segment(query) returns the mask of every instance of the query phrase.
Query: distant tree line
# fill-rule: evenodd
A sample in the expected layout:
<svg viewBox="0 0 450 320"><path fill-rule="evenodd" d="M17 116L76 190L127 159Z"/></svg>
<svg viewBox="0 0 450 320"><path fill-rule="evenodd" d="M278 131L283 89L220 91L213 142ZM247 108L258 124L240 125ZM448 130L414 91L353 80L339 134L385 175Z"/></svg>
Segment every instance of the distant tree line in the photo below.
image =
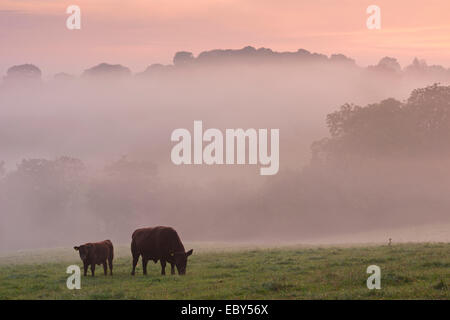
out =
<svg viewBox="0 0 450 320"><path fill-rule="evenodd" d="M379 75L391 77L412 76L426 76L441 79L450 79L450 69L437 65L427 65L426 61L415 58L411 64L402 69L396 58L385 57L380 60L378 64L365 68L357 66L354 60L342 54L333 54L328 57L323 54L310 52L304 49L299 49L293 52L277 52L267 48L256 48L249 46L239 49L216 49L202 52L196 57L189 51L179 51L174 55L173 64L164 65L158 63L150 65L142 72L136 73L135 76L140 79L148 77L158 77L164 75L169 75L174 72L202 66L227 66L235 64L241 64L257 66L293 63L297 64L312 65L316 64L325 65L336 65L368 72L373 75ZM3 85L27 85L41 82L42 71L36 66L31 64L23 64L10 67L3 81ZM115 78L121 79L131 77L132 73L128 67L117 64L101 63L97 65L87 69L81 74L82 78L98 79ZM55 81L66 82L77 77L61 72L54 75Z"/></svg>
<svg viewBox="0 0 450 320"><path fill-rule="evenodd" d="M267 180L260 189L249 190L245 185L220 181L215 185L193 186L188 184L159 181L157 167L150 161L137 161L124 157L107 165L101 170L92 171L79 159L68 157L53 159L25 159L13 170L5 170L4 163L0 161L0 250L34 246L47 247L65 244L69 241L95 238L102 239L112 234L120 241L128 241L130 232L139 226L164 224L181 226L188 238L226 239L271 238L300 240L304 237L399 226L449 219L450 199L447 194L450 178L448 163L450 147L450 86L434 85L414 90L405 102L389 99L365 106L346 104L327 116L326 122L331 136L312 144L312 161L299 172L282 172Z"/></svg>

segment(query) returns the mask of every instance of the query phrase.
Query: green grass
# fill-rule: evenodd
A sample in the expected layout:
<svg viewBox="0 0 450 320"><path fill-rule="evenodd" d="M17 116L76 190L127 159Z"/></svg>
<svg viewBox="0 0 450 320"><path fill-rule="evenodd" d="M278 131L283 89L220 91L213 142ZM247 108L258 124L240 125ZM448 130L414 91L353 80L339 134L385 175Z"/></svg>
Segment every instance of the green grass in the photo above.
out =
<svg viewBox="0 0 450 320"><path fill-rule="evenodd" d="M82 264L74 251L70 249L59 249L0 256L0 299L450 299L450 243L429 244L399 244L391 246L322 247L246 248L230 249L194 246L194 255L190 257L187 276L160 276L160 265L149 261L149 274L143 277L140 263L135 277L130 276L131 258L127 247L118 247L114 267L114 277L104 276L102 268L97 267L96 277L82 277L80 290L67 290L65 281L69 275L65 273L68 264ZM381 268L381 290L369 290L366 286L366 268L374 263ZM166 270L170 275L170 265Z"/></svg>

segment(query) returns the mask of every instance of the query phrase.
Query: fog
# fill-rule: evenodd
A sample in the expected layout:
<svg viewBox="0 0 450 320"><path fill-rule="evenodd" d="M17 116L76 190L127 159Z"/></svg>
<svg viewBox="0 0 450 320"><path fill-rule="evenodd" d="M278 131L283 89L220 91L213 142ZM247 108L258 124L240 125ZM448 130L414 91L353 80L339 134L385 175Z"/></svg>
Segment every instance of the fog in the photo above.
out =
<svg viewBox="0 0 450 320"><path fill-rule="evenodd" d="M144 226L169 225L178 230L183 240L200 241L288 241L305 242L378 230L406 229L431 224L443 225L450 222L448 193L450 185L447 153L422 149L414 153L385 152L390 132L381 120L376 131L385 132L388 139L377 143L376 153L354 156L360 147L347 148L338 160L325 163L314 160L311 145L330 135L325 119L347 102L362 106L378 103L388 98L405 101L414 89L423 88L437 82L444 86L450 83L450 70L437 66L429 66L418 60L403 68L386 59L376 66L363 68L347 57L338 55L330 57L300 51L296 53L276 53L245 48L241 50L207 52L194 57L188 53L176 54L173 66L154 65L141 73L131 74L127 68L105 64L79 75L60 74L49 81L43 81L40 74L29 74L20 70L6 75L0 86L0 160L5 162L0 168L0 250L7 251L26 248L63 246L106 239L127 244L134 229ZM174 165L169 157L175 143L170 141L172 130L185 128L192 132L194 120L202 120L204 128L280 129L280 171L274 176L261 176L256 165ZM445 145L448 131L444 131L438 139ZM450 100L444 96L444 106L449 106Z"/></svg>

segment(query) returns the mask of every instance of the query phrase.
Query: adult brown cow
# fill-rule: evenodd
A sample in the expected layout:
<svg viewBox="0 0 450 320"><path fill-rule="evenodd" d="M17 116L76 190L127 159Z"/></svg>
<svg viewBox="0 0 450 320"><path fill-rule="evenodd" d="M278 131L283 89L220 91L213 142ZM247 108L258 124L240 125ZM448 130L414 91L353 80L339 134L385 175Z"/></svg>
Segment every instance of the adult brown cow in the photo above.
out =
<svg viewBox="0 0 450 320"><path fill-rule="evenodd" d="M186 253L184 247L176 231L170 227L159 226L151 228L144 228L135 230L132 236L131 250L133 258L132 264L133 268L131 274L134 275L136 266L140 256L142 256L143 275L147 275L147 266L148 260L153 260L156 264L159 259L160 260L161 266L161 274L165 275L166 262L171 263L171 275L175 274L175 265L179 274L182 275L186 274L187 259L193 252L193 248Z"/></svg>
<svg viewBox="0 0 450 320"><path fill-rule="evenodd" d="M84 276L86 276L88 267L90 264L92 276L94 276L95 270L95 265L99 265L102 264L104 269L104 274L107 275L107 263L108 261L110 271L110 275L112 275L113 265L113 261L114 251L112 242L109 240L105 240L105 241L93 243L87 243L83 245L73 247L75 250L79 251L80 257L83 262L84 268Z"/></svg>

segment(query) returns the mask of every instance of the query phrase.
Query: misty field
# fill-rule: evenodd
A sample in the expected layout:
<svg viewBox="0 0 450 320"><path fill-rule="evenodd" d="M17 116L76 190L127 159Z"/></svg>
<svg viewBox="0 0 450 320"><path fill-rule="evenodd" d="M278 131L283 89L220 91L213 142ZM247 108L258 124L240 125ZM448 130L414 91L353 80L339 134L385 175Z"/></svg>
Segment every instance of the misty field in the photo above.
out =
<svg viewBox="0 0 450 320"><path fill-rule="evenodd" d="M97 267L95 277L82 277L80 290L67 290L66 285L66 267L71 264L82 265L73 249L38 250L0 256L0 299L450 299L450 243L423 244L398 244L390 246L315 247L288 246L279 248L245 247L229 248L197 245L189 246L194 248L194 255L190 257L186 276L160 276L160 264L149 263L149 275L143 276L140 264L135 277L131 277L131 258L127 247L118 247L114 267L114 277L104 276L102 267ZM367 277L366 268L374 264L381 268L381 290L369 290L366 286Z"/></svg>

